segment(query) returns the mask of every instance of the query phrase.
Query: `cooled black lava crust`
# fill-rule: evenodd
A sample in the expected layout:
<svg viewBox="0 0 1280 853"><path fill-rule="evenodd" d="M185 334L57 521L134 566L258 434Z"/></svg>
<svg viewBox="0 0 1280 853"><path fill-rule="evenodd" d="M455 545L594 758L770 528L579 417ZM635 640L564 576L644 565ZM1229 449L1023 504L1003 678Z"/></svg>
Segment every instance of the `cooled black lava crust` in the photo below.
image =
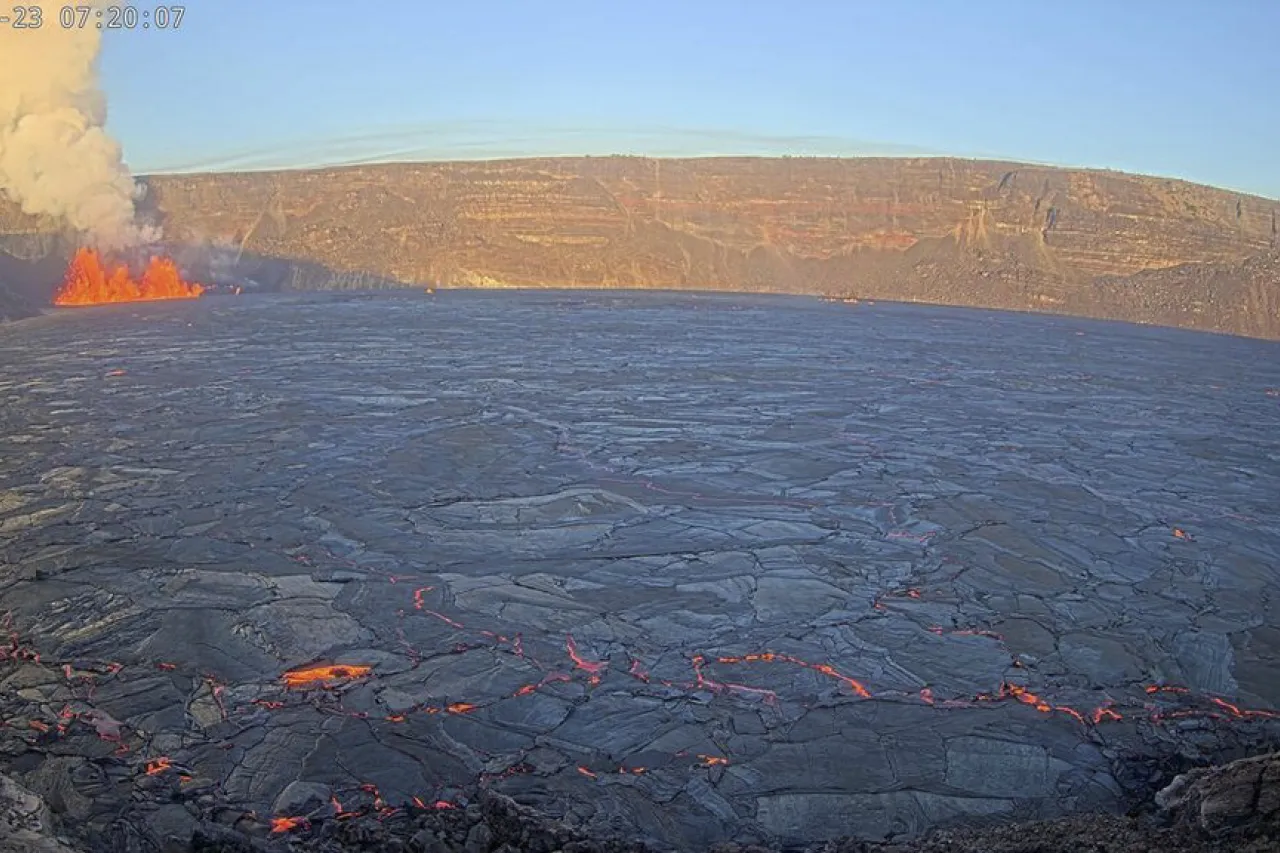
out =
<svg viewBox="0 0 1280 853"><path fill-rule="evenodd" d="M182 836L200 818L280 830L339 812L453 807L480 783L583 827L684 848L729 839L801 844L836 835L910 834L957 817L1043 816L1122 803L1128 786L1117 759L1164 742L1210 752L1221 732L1272 726L1280 698L1280 344L1068 319L906 306L825 304L812 300L657 293L449 293L390 296L272 296L61 311L0 329L0 605L12 632L0 662L0 767L46 798L69 823L90 831L128 812L152 832Z"/></svg>

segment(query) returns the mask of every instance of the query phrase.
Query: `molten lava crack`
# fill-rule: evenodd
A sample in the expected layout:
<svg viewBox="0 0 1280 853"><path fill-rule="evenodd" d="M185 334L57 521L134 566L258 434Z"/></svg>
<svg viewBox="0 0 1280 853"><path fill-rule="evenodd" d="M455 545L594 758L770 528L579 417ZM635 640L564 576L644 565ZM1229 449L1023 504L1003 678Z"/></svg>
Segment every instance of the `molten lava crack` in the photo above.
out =
<svg viewBox="0 0 1280 853"><path fill-rule="evenodd" d="M626 655L631 662L627 674L641 684L679 690L705 690L720 694L762 699L770 706L782 701L775 690L711 678L707 667L770 664L791 666L831 678L846 687L856 699L892 701L905 694L895 691L874 692L863 682L828 664L768 650L709 658L699 653L688 658L695 678L689 683L653 678L634 655ZM1079 708L1050 701L1023 685L1003 681L998 690L967 698L938 699L930 686L914 694L927 705L943 708L978 708L1004 702L1017 702L1045 715L1061 714L1087 727L1125 720L1124 703L1109 700L1095 708ZM1173 708L1151 703L1133 706L1155 724L1192 717L1246 720L1280 718L1277 712L1245 709L1214 695L1197 700L1185 686L1159 684L1145 687L1142 692L1153 700L1164 697L1177 703ZM410 723L416 712L430 717L441 714L466 715L487 709L498 699L424 704L408 710L379 716L341 708L341 693L317 692L311 701L318 711L401 725ZM361 664L323 664L286 671L280 676L284 689L304 698L306 690L328 690L373 677L372 666ZM97 711L78 711L67 704L52 723L33 717L26 725L41 738L65 737L76 722L93 726L101 738L118 744L118 754L140 747L135 738L128 744L114 721ZM591 687L598 686L609 661L585 658L572 634L567 636L563 646L570 672L548 669L539 680L524 684L508 694L508 698L530 697L545 685L581 680ZM334 820L344 820L364 814L385 818L411 806L420 809L450 809L458 807L445 799L413 795L403 808L388 804L375 786L366 783L357 788L365 805L344 808L336 795L332 800ZM61 670L67 684L86 688L81 701L90 702L96 687L127 669L117 662L47 663ZM0 648L0 660L40 662L40 654L22 641L8 615L2 625L9 631L8 645ZM623 763L604 768L583 764L575 768L579 776L598 781L605 774L641 777L650 771L646 765ZM493 650L514 654L530 664L543 668L524 652L520 638L489 630L477 630ZM226 686L210 675L195 677L224 720L229 720L241 711L225 703ZM715 768L730 764L729 756L678 751L675 756L689 761L688 768ZM433 587L419 587L409 592L414 609L464 631L462 623L426 607L424 597ZM284 815L270 818L270 832L278 834L308 829L314 819ZM170 756L160 756L144 763L144 776L160 777L177 767ZM480 785L532 770L519 761L502 771L480 773ZM931 633L980 636L1003 643L1001 635L980 629L946 629L932 625ZM273 713L290 706L284 700L260 697L242 700L247 705ZM154 671L179 676L185 668L178 662L158 661L145 664ZM416 669L424 657L400 636ZM193 778L185 772L174 774L179 785L189 783ZM914 587L899 595L909 598L922 597ZM469 650L483 645L463 644Z"/></svg>

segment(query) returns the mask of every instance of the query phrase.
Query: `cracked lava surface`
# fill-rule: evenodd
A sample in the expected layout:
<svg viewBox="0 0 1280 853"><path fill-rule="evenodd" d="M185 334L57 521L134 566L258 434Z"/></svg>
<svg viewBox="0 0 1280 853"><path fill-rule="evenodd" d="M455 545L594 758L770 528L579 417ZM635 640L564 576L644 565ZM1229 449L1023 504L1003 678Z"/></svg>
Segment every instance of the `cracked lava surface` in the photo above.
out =
<svg viewBox="0 0 1280 853"><path fill-rule="evenodd" d="M0 329L0 612L6 614L0 660L3 768L86 832L127 812L156 833L183 834L198 816L285 837L319 819L465 805L468 791L485 784L579 826L687 849L726 839L804 843L839 835L911 834L948 820L1116 807L1127 791L1122 758L1164 745L1211 752L1227 730L1274 736L1280 699L1280 461L1279 348L1272 343L1066 319L890 305L852 307L776 297L553 293L277 297L72 310Z"/></svg>

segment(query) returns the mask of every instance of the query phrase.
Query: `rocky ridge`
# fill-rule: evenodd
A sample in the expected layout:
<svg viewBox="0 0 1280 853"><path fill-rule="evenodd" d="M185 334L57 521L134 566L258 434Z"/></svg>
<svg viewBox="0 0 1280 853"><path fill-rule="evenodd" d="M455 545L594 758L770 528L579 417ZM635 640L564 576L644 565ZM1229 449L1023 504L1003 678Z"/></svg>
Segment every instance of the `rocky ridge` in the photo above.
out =
<svg viewBox="0 0 1280 853"><path fill-rule="evenodd" d="M435 283L456 287L550 287L691 289L821 294L1057 313L1195 328L1261 337L1280 337L1275 266L1280 202L1173 180L1117 173L943 158L721 158L686 160L606 157L380 165L305 171L176 175L150 177L146 215L163 224L168 238L188 246L226 247L248 277L269 277L282 288L315 289ZM0 202L1 246L58 228ZM271 272L268 259L306 261L311 272Z"/></svg>

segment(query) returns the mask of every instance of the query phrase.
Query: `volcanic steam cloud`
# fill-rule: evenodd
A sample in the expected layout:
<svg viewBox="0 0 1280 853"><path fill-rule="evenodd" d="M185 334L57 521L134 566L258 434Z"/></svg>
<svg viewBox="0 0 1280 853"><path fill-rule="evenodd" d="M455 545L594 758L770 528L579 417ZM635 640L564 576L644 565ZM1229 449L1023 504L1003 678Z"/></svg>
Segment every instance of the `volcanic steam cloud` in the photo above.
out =
<svg viewBox="0 0 1280 853"><path fill-rule="evenodd" d="M43 3L25 4L24 9L40 8L42 24L39 28L0 27L0 54L4 59L4 71L0 76L0 188L29 214L57 217L84 235L87 242L106 251L125 249L159 239L158 230L135 221L135 203L139 190L122 159L121 146L105 132L106 101L98 85L96 65L101 45L101 32L94 27L64 29L58 25L59 4Z"/></svg>

